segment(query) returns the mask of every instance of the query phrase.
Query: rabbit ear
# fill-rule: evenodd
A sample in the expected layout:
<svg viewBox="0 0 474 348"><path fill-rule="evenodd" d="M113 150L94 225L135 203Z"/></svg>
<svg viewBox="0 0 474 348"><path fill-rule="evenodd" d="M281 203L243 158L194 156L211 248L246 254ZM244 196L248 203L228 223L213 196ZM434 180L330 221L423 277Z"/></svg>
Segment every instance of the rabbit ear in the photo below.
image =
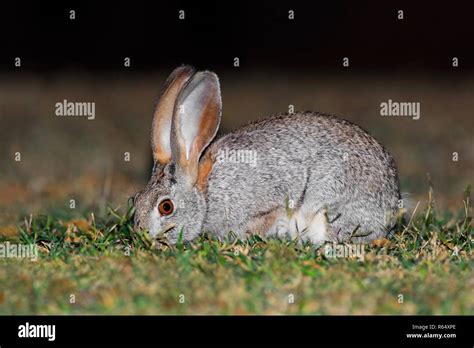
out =
<svg viewBox="0 0 474 348"><path fill-rule="evenodd" d="M179 94L175 107L172 128L171 141L173 161L177 162L177 168L189 184L194 185L197 179L200 156L215 136L217 132L220 122L222 105L219 81L217 75L211 72L206 71L196 73L189 81Z"/></svg>
<svg viewBox="0 0 474 348"><path fill-rule="evenodd" d="M165 85L155 110L152 125L152 134L151 138L153 157L155 162L159 162L161 164L167 164L171 159L171 151L170 140L171 128L174 106L177 98L182 88L195 72L194 68L190 66L180 66L173 71L165 83Z"/></svg>

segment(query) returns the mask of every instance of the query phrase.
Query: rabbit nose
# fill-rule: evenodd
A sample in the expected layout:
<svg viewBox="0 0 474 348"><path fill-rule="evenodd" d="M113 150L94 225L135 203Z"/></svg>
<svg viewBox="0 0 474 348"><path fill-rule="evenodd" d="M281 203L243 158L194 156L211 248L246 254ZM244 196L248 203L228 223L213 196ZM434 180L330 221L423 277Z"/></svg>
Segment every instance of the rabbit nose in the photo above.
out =
<svg viewBox="0 0 474 348"><path fill-rule="evenodd" d="M135 213L134 220L134 227L139 229L143 229L142 218L141 220L137 213Z"/></svg>
<svg viewBox="0 0 474 348"><path fill-rule="evenodd" d="M132 203L130 204L133 206L135 206L136 201L139 194L140 193L137 193L133 195L128 198L128 201Z"/></svg>

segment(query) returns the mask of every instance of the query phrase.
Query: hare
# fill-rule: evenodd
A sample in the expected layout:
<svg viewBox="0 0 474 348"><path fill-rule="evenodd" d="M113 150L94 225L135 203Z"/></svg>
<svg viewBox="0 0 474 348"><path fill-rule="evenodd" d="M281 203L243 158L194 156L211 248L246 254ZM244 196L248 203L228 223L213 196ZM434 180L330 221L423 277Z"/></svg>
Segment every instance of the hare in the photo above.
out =
<svg viewBox="0 0 474 348"><path fill-rule="evenodd" d="M345 241L366 242L386 236L394 227L400 196L397 170L393 158L382 145L360 127L337 117L315 112L301 112L276 116L249 124L233 132L216 138L221 118L222 103L218 75L208 71L196 72L191 66L181 66L174 70L168 79L155 110L152 125L151 140L154 164L150 180L144 189L134 196L135 214L135 228L148 230L152 238L166 237L167 243L176 243L180 238L184 241L191 241L203 232L211 233L221 239L232 233L241 240L249 234L259 234L266 237L293 238L315 245L320 245L327 241L341 242Z"/></svg>

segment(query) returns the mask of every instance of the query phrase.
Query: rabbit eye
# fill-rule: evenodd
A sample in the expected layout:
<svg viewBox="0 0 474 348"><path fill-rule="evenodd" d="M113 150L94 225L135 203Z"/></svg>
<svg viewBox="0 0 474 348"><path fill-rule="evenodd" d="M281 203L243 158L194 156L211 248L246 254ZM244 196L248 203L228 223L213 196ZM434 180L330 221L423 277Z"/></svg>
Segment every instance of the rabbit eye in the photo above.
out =
<svg viewBox="0 0 474 348"><path fill-rule="evenodd" d="M174 205L171 199L164 199L164 200L160 202L158 208L160 215L165 216L167 216L173 213L174 209Z"/></svg>

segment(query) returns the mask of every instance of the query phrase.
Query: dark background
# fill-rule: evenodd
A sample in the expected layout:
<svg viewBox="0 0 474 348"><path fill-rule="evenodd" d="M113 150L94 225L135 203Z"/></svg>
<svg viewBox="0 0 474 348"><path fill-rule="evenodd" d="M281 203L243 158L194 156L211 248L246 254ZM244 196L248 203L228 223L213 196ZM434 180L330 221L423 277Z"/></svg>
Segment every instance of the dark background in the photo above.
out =
<svg viewBox="0 0 474 348"><path fill-rule="evenodd" d="M384 1L237 1L140 1L30 1L7 1L0 4L0 69L13 69L12 61L15 56L22 56L27 69L42 72L63 68L109 70L122 69L122 56L132 57L133 69L146 71L151 68L173 68L179 61L208 68L231 67L233 57L240 57L242 68L268 66L300 69L308 67L327 70L341 68L341 57L350 56L352 68L373 71L399 68L427 71L449 69L450 58L459 56L462 70L472 69L474 58L472 46L474 31L472 16L474 6L472 2ZM397 9L403 9L405 18L401 23L397 18ZM185 10L186 21L178 20L179 9ZM288 20L289 9L295 11L295 21ZM76 10L76 20L69 20L70 9Z"/></svg>

